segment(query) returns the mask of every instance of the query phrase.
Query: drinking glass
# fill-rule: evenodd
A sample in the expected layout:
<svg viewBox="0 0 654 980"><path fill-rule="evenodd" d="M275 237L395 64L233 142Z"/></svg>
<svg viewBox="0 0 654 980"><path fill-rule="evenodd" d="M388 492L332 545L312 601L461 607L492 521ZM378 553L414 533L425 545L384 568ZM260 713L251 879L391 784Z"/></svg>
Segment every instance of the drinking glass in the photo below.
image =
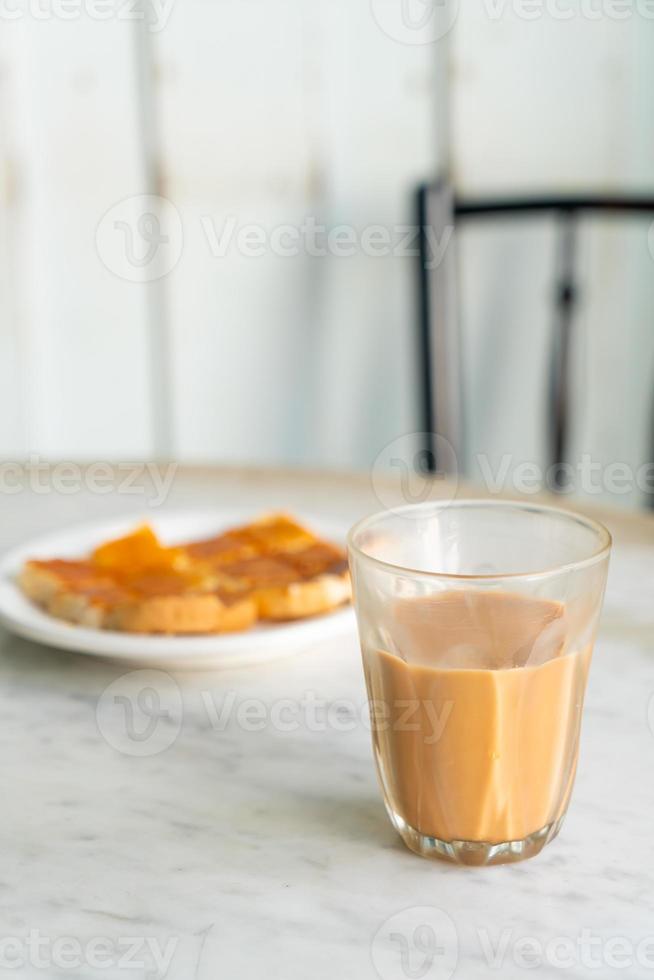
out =
<svg viewBox="0 0 654 980"><path fill-rule="evenodd" d="M568 805L576 771L584 694L606 580L611 543L610 533L599 523L579 514L528 502L467 500L404 506L366 518L349 531L348 546L360 640L370 708L374 755L381 789L390 819L407 846L418 854L478 865L520 860L537 854L559 831Z"/></svg>

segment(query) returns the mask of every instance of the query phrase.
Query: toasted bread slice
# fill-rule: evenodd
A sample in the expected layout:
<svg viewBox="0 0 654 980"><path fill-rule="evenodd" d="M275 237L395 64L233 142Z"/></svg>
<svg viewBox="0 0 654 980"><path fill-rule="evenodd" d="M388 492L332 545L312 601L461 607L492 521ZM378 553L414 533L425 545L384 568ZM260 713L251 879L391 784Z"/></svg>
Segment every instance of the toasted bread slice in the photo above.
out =
<svg viewBox="0 0 654 980"><path fill-rule="evenodd" d="M230 530L209 540L192 543L185 548L190 556L204 560L242 589L250 592L256 601L260 618L280 620L301 618L327 612L351 599L351 588L345 552L323 541L286 514L271 514L246 526Z"/></svg>
<svg viewBox="0 0 654 980"><path fill-rule="evenodd" d="M314 540L309 547L271 557L251 558L223 565L221 570L243 589L251 594L257 603L259 615L262 619L283 620L302 618L330 611L351 598L351 586L347 562L344 552L332 545Z"/></svg>
<svg viewBox="0 0 654 980"><path fill-rule="evenodd" d="M83 592L87 590L110 588L115 586L114 580L101 572L89 561L70 561L62 559L51 560L31 560L25 563L19 577L19 584L25 594L31 599L41 605L47 605L54 596L63 591Z"/></svg>
<svg viewBox="0 0 654 980"><path fill-rule="evenodd" d="M241 590L221 591L218 577L201 562L176 572L171 569L149 569L134 573L123 573L122 580L129 596L117 603L107 616L106 625L109 628L141 633L194 634L243 630L253 625L257 616L257 607L253 600Z"/></svg>
<svg viewBox="0 0 654 980"><path fill-rule="evenodd" d="M91 563L55 559L51 560L33 560L26 563L19 577L19 584L26 595L53 615L68 621L98 628L103 627L107 610L125 598L125 592L112 577L100 571Z"/></svg>
<svg viewBox="0 0 654 980"><path fill-rule="evenodd" d="M271 589L257 589L254 594L260 618L266 620L279 621L300 619L330 612L351 599L351 584L347 572L340 575L322 575L310 580L294 582L283 588Z"/></svg>
<svg viewBox="0 0 654 980"><path fill-rule="evenodd" d="M213 633L246 629L255 622L257 614L256 604L250 596L233 594L221 595L219 590L213 590L215 582L196 573L150 572L133 575L123 573L119 581L87 562L69 562L62 560L26 562L18 581L26 595L55 617L84 626L144 633Z"/></svg>
<svg viewBox="0 0 654 980"><path fill-rule="evenodd" d="M240 631L251 627L257 619L257 605L250 596L234 599L214 593L192 595L164 595L145 598L135 598L119 604L110 611L105 621L106 628L138 633L183 634L204 634Z"/></svg>
<svg viewBox="0 0 654 980"><path fill-rule="evenodd" d="M286 514L270 514L250 524L235 528L209 539L187 544L184 550L192 559L206 561L215 566L219 566L256 557L288 554L310 546L318 540L313 534Z"/></svg>

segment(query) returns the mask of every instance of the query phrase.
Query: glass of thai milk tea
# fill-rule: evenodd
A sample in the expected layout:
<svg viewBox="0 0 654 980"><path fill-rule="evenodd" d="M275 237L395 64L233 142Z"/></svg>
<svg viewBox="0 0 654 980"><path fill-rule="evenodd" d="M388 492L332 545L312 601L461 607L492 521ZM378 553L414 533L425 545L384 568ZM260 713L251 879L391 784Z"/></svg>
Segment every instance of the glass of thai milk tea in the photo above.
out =
<svg viewBox="0 0 654 980"><path fill-rule="evenodd" d="M356 609L371 716L374 754L383 797L390 819L407 846L422 856L438 856L465 864L481 865L520 860L537 854L560 830L575 778L584 695L607 573L612 538L601 524L571 512L527 503L473 500L402 507L367 518L350 530L349 547Z"/></svg>

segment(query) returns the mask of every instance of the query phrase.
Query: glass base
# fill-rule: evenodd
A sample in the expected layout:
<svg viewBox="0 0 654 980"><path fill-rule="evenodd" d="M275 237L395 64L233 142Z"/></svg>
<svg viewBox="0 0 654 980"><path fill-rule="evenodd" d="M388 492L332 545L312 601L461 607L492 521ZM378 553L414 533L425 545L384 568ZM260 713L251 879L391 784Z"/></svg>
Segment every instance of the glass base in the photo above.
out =
<svg viewBox="0 0 654 980"><path fill-rule="evenodd" d="M477 841L455 840L447 841L423 834L408 824L397 814L389 812L390 819L406 845L414 852L422 857L443 859L454 863L471 866L487 866L521 861L535 856L557 835L563 822L563 816L523 839L496 843Z"/></svg>

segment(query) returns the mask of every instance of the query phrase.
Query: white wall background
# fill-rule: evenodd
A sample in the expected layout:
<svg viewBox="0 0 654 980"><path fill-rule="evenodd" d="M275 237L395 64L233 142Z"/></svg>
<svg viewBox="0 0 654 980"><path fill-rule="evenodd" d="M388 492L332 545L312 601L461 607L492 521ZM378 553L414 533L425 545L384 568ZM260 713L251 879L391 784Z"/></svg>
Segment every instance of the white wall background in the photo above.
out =
<svg viewBox="0 0 654 980"><path fill-rule="evenodd" d="M37 17L26 0L16 16L1 15L0 47L0 454L102 459L171 454L186 459L366 466L389 440L419 426L412 259L398 256L275 255L245 256L233 242L218 254L225 227L303 225L308 217L325 227L385 225L392 235L412 218L410 192L447 159L460 193L530 190L648 190L654 182L654 21L641 16L589 18L575 0L558 5L573 12L565 21L544 9L537 20L525 20L516 0L455 4L435 20L428 0L261 0L166 0L163 7L112 0L99 21L93 0L70 4L67 19L43 1L50 16ZM469 430L468 464L474 469L476 452L514 453L517 460L542 455L544 358L554 243L552 229L539 221L522 233L513 228L469 230L460 236ZM645 224L583 228L581 273L588 290L580 325L575 446L607 458L645 459L654 351L652 269ZM148 283L123 279L125 236L112 222L137 217L139 196L155 194L170 201L179 229L164 209L159 264L181 253L169 274ZM116 204L97 241L99 221ZM448 114L442 109L447 67Z"/></svg>

